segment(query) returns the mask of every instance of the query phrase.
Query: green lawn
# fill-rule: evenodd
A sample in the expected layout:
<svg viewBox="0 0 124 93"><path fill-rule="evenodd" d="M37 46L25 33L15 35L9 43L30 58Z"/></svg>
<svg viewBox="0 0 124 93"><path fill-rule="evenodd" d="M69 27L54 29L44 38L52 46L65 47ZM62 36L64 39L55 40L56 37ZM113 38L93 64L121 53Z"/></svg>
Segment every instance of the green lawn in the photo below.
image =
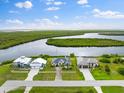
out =
<svg viewBox="0 0 124 93"><path fill-rule="evenodd" d="M91 71L92 74L96 80L124 80L124 76L120 74L117 72L118 68L123 67L123 64L119 64L109 63L99 63L100 65L100 67L96 68ZM110 67L111 73L109 74L106 73L104 69L104 67L106 64Z"/></svg>
<svg viewBox="0 0 124 93"><path fill-rule="evenodd" d="M106 88L105 86L103 87L102 88L103 93L124 93L124 87L113 86L109 87L107 86Z"/></svg>
<svg viewBox="0 0 124 93"><path fill-rule="evenodd" d="M47 57L47 63L43 70L41 71L55 71L55 67L54 67L51 65L52 61L53 58L49 57L48 59Z"/></svg>
<svg viewBox="0 0 124 93"><path fill-rule="evenodd" d="M71 65L71 69L67 70L66 69L62 70L62 79L65 80L84 80L84 76L83 75L79 70L77 67L77 61L76 57L71 57L70 60L72 64Z"/></svg>
<svg viewBox="0 0 124 93"><path fill-rule="evenodd" d="M8 93L24 93L25 89L25 87L20 87L20 88L7 92Z"/></svg>
<svg viewBox="0 0 124 93"><path fill-rule="evenodd" d="M31 93L97 93L93 87L33 87L31 91L29 92ZM92 91L93 92L91 92L91 91Z"/></svg>
<svg viewBox="0 0 124 93"><path fill-rule="evenodd" d="M91 38L93 39L89 38L72 38L68 39L48 39L46 43L49 45L52 45L60 47L103 47L118 46L124 46L124 41L113 40L109 39L101 39Z"/></svg>
<svg viewBox="0 0 124 93"><path fill-rule="evenodd" d="M7 80L23 80L27 77L27 73L13 73L12 74L11 69L10 65L12 64L8 64L0 66L0 86Z"/></svg>
<svg viewBox="0 0 124 93"><path fill-rule="evenodd" d="M55 80L55 75L57 74L53 73L39 73L39 74L35 76L33 80L45 80L43 81L51 80L49 81L54 80Z"/></svg>
<svg viewBox="0 0 124 93"><path fill-rule="evenodd" d="M55 66L54 68L51 64L52 60L51 56L50 58L47 58L47 63L43 70L40 71L34 78L34 80L55 80L55 74L56 76L55 71Z"/></svg>

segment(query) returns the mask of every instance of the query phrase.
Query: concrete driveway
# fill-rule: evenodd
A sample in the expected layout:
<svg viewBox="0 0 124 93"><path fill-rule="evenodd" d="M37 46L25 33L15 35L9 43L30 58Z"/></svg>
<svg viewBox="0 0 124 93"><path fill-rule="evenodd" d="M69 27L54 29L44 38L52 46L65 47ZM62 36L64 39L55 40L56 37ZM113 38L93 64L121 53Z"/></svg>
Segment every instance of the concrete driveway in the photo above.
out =
<svg viewBox="0 0 124 93"><path fill-rule="evenodd" d="M32 81L34 76L38 74L39 70L39 68L32 68L28 74L28 77L24 80L27 81ZM29 93L32 88L33 87L26 87L25 91L23 92L25 93Z"/></svg>
<svg viewBox="0 0 124 93"><path fill-rule="evenodd" d="M57 81L62 80L61 71L61 67L56 67L56 75L55 80Z"/></svg>
<svg viewBox="0 0 124 93"><path fill-rule="evenodd" d="M94 81L95 81L95 80L91 73L89 69L87 68L83 69L85 68L81 68L80 70L79 68L80 72L82 72L86 81L92 81L90 80ZM96 89L97 93L103 93L101 87L95 87L97 86L93 87ZM78 59L79 62L77 63L81 62L85 62L83 59L83 57L79 58ZM90 60L90 57L89 60L91 61L93 60Z"/></svg>
<svg viewBox="0 0 124 93"><path fill-rule="evenodd" d="M24 80L27 81L32 81L34 76L38 74L39 70L39 69L34 68L33 70L32 68L28 74L28 77Z"/></svg>

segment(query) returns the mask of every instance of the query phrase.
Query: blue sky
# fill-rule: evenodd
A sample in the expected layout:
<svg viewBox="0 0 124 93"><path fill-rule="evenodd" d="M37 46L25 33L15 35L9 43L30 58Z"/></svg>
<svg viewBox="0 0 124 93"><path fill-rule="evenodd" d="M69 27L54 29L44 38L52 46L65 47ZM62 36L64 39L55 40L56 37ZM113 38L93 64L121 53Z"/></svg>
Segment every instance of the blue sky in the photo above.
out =
<svg viewBox="0 0 124 93"><path fill-rule="evenodd" d="M0 0L0 29L124 29L124 0Z"/></svg>

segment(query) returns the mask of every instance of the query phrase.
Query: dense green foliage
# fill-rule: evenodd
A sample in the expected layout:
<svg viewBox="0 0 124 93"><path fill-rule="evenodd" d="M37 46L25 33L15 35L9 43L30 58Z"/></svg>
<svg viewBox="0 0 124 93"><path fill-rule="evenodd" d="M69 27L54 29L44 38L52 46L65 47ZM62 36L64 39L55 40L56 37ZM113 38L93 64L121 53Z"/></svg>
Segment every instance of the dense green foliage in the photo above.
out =
<svg viewBox="0 0 124 93"><path fill-rule="evenodd" d="M107 32L101 32L98 34L103 35L109 35L120 36L124 36L124 31L111 31Z"/></svg>
<svg viewBox="0 0 124 93"><path fill-rule="evenodd" d="M31 91L29 92L31 93L96 93L95 89L92 87L33 87ZM91 91L92 91L93 92L91 92Z"/></svg>
<svg viewBox="0 0 124 93"><path fill-rule="evenodd" d="M122 75L124 75L124 68L118 68L118 72Z"/></svg>
<svg viewBox="0 0 124 93"><path fill-rule="evenodd" d="M102 58L98 60L101 62L106 63L110 63L110 60L107 58Z"/></svg>
<svg viewBox="0 0 124 93"><path fill-rule="evenodd" d="M111 87L107 86L106 86L102 87L102 89L103 93L124 93L124 87L114 86L109 86Z"/></svg>
<svg viewBox="0 0 124 93"><path fill-rule="evenodd" d="M124 46L124 41L113 40L109 39L100 39L92 38L94 39L88 38L72 38L68 39L48 39L47 43L48 45L52 45L60 47L103 47L118 46Z"/></svg>
<svg viewBox="0 0 124 93"><path fill-rule="evenodd" d="M20 44L21 44L32 41L42 39L54 37L63 36L77 35L81 35L84 34L84 31L32 31L28 32L0 32L0 49L8 48L12 46L14 46Z"/></svg>
<svg viewBox="0 0 124 93"><path fill-rule="evenodd" d="M111 71L108 65L105 65L105 71L109 74L110 74L110 70Z"/></svg>

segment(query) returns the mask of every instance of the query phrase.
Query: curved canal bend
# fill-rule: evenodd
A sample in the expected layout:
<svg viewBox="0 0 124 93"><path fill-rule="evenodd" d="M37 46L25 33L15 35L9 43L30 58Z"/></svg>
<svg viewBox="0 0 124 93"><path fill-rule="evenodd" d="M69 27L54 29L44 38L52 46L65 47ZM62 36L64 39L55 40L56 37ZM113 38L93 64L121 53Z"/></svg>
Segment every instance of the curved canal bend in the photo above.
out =
<svg viewBox="0 0 124 93"><path fill-rule="evenodd" d="M71 53L75 53L75 55L80 56L98 56L104 54L117 54L124 55L124 47L77 47L79 48L71 47L68 48L64 47L59 47L51 46L46 44L47 39L43 39L39 40L23 44L17 46L11 47L7 49L0 50L0 62L7 60L13 59L18 57L21 56L35 56L41 54L45 54L57 56L55 55L69 55ZM124 36L111 36L99 35L96 33L87 33L83 35L73 36L57 37L58 38L105 38L109 39L120 40L124 41Z"/></svg>

